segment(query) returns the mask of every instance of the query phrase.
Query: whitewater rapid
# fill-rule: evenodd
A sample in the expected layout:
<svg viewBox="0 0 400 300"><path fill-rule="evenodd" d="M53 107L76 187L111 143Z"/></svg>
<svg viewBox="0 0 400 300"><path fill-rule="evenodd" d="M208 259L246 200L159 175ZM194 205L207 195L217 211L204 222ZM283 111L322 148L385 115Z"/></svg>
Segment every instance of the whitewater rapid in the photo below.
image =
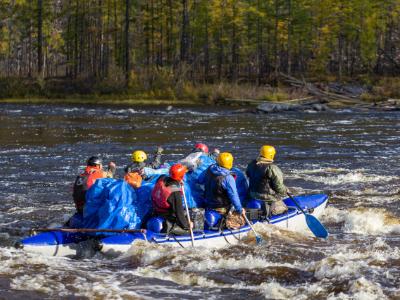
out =
<svg viewBox="0 0 400 300"><path fill-rule="evenodd" d="M4 105L0 113L0 161L2 165L0 181L0 298L20 298L41 299L45 298L132 299L176 298L185 299L400 299L400 166L399 113L382 113L344 112L315 114L295 113L271 115L239 114L232 109L182 108L143 107L139 108L112 107L34 106ZM315 239L309 231L293 232L265 224L257 224L256 229L264 240L259 246L255 242L254 235L250 234L243 243L217 250L200 248L183 249L137 243L123 257L109 258L96 254L93 258L73 259L35 255L12 248L13 244L33 227L43 227L63 223L74 211L71 196L71 184L89 155L102 155L105 161L116 160L120 172L129 161L131 152L138 147L152 155L158 145L164 146L167 160L178 160L191 150L194 142L208 142L210 149L214 147L233 152L236 166L244 169L250 159L256 156L260 145L266 143L275 145L278 150L277 162L285 174L285 180L293 194L312 193L327 193L331 199L321 220L331 234L327 240Z"/></svg>

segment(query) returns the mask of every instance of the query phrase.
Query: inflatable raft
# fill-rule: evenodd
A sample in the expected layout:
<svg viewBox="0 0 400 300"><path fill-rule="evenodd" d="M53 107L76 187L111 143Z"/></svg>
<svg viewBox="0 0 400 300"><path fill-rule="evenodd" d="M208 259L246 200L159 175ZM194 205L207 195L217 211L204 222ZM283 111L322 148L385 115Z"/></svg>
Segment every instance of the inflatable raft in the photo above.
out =
<svg viewBox="0 0 400 300"><path fill-rule="evenodd" d="M39 253L52 256L67 256L71 257L82 256L88 256L96 251L100 251L107 255L118 255L127 252L134 245L136 241L145 241L162 245L168 245L176 247L191 247L191 239L190 235L168 235L156 232L149 229L144 232L128 233L123 233L101 238L101 236L94 237L85 233L52 231L41 233L25 238L18 243L18 247L24 249L25 251ZM194 233L194 247L210 247L215 248L238 243L252 229L247 225L235 230L212 230L206 227L203 231ZM289 209L286 213L261 220L252 218L253 223L261 222L278 226L288 230L301 231L308 229L304 215L289 198L284 200ZM324 194L296 196L296 200L304 211L316 217L320 216L324 210L328 200L328 196Z"/></svg>

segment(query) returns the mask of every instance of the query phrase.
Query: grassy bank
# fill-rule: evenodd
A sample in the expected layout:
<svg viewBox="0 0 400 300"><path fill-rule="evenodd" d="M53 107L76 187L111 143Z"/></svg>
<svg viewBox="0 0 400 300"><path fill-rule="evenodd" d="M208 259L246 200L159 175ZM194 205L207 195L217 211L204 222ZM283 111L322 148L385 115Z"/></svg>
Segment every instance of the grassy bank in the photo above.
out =
<svg viewBox="0 0 400 300"><path fill-rule="evenodd" d="M31 103L86 104L141 105L212 105L227 104L226 99L250 99L262 101L280 101L298 97L305 95L303 91L282 86L278 87L262 86L247 84L233 84L229 83L209 84L194 84L187 82L176 84L172 82L154 84L150 87L133 83L127 88L118 82L106 82L76 81L53 79L42 81L10 79L2 79L0 83L0 103Z"/></svg>
<svg viewBox="0 0 400 300"><path fill-rule="evenodd" d="M262 101L280 102L309 97L308 92L303 88L297 88L281 83L274 87L267 85L258 86L251 84L235 84L223 82L216 84L194 84L189 82L177 83L170 83L161 82L148 87L133 83L127 88L119 82L113 82L109 81L99 82L84 80L49 79L40 81L31 79L0 79L0 103L55 104L94 104L117 105L224 105L250 105ZM368 85L364 83L344 83L361 87L365 90L358 98L366 102L377 102L391 98L400 98L400 78L381 78L370 81ZM327 86L331 83L327 80L315 83L319 86Z"/></svg>
<svg viewBox="0 0 400 300"><path fill-rule="evenodd" d="M138 105L142 106L153 105L169 105L190 106L205 105L198 101L186 100L150 99L128 99L130 98L122 99L116 99L108 97L107 98L89 97L85 96L80 98L37 98L12 98L0 99L0 103L19 104L56 104L79 105L112 105L131 106Z"/></svg>

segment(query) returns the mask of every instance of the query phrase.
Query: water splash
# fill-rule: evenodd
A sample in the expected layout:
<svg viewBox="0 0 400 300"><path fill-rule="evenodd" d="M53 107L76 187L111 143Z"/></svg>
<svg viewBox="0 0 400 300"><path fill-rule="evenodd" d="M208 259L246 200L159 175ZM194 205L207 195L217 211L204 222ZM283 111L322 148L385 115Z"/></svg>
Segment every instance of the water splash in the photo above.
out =
<svg viewBox="0 0 400 300"><path fill-rule="evenodd" d="M393 234L400 233L400 220L388 212L384 209L368 208L363 208L363 207L346 210L341 210L329 205L329 207L325 210L323 220L327 222L339 223L343 223L343 231L347 233L353 233L365 235Z"/></svg>

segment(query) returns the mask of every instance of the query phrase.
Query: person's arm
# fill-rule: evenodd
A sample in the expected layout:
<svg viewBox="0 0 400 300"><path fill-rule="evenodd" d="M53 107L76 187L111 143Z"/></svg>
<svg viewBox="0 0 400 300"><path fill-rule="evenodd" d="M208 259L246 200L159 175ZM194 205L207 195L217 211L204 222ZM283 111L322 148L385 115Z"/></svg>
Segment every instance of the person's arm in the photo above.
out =
<svg viewBox="0 0 400 300"><path fill-rule="evenodd" d="M248 178L250 178L249 173L250 175L250 165L249 163L246 169L245 173Z"/></svg>
<svg viewBox="0 0 400 300"><path fill-rule="evenodd" d="M108 178L114 178L116 171L116 164L114 162L110 162L108 165L108 169L105 173L105 177Z"/></svg>
<svg viewBox="0 0 400 300"><path fill-rule="evenodd" d="M154 159L151 163L147 164L149 165L147 166L155 169L159 168L162 163L161 161L162 153L164 149L162 147L158 147Z"/></svg>
<svg viewBox="0 0 400 300"><path fill-rule="evenodd" d="M127 165L124 169L124 171L126 174L131 172L132 168L132 165Z"/></svg>
<svg viewBox="0 0 400 300"><path fill-rule="evenodd" d="M287 188L284 184L283 174L279 167L275 165L271 165L271 166L267 171L267 175L271 180L271 186L274 191L278 194L284 196L282 195L286 195L288 189Z"/></svg>
<svg viewBox="0 0 400 300"><path fill-rule="evenodd" d="M183 207L181 193L177 191L172 193L167 200L171 206L175 214L177 222L177 225L186 230L188 230L189 226L187 218L185 215L185 211Z"/></svg>
<svg viewBox="0 0 400 300"><path fill-rule="evenodd" d="M242 211L242 207L238 193L235 180L234 179L232 175L227 175L224 179L222 183L223 188L225 188L228 194L229 199L230 199L232 204L234 207L236 212L241 213Z"/></svg>
<svg viewBox="0 0 400 300"><path fill-rule="evenodd" d="M124 169L124 170L126 174L129 173L133 172L142 173L142 169L147 165L144 163L138 163L134 162L130 164Z"/></svg>

